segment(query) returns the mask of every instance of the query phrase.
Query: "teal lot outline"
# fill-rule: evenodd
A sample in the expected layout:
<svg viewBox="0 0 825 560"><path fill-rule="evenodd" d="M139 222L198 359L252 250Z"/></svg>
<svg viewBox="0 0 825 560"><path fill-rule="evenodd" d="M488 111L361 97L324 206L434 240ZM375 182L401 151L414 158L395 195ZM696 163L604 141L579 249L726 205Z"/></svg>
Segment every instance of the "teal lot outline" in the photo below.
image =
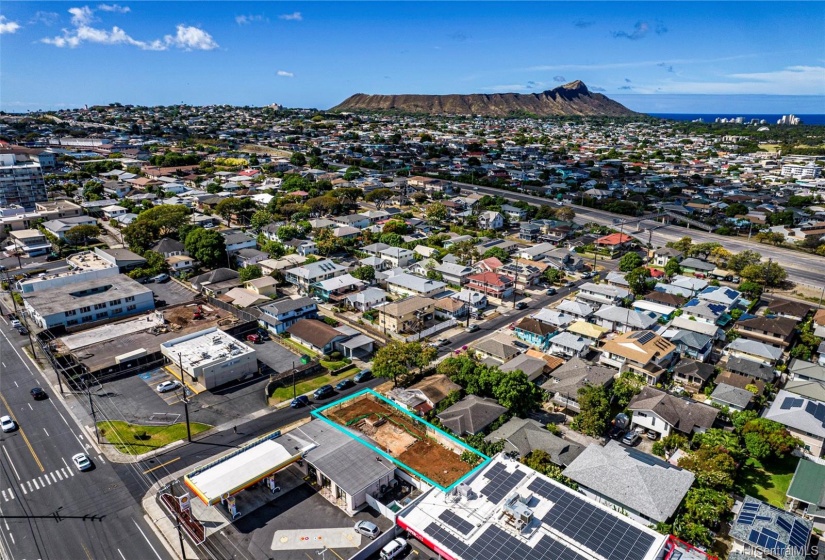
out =
<svg viewBox="0 0 825 560"><path fill-rule="evenodd" d="M395 403L371 389L367 388L353 394L330 403L320 408L311 410L312 416L330 425L347 436L356 440L376 453L390 461L398 467L414 475L444 492L448 492L461 483L481 470L490 462L491 458L423 419L412 414ZM464 449L473 453L482 458L481 462L450 485L446 487L437 483L376 446L348 430L340 424L326 417L324 411L365 395L369 395L414 420L420 422Z"/></svg>

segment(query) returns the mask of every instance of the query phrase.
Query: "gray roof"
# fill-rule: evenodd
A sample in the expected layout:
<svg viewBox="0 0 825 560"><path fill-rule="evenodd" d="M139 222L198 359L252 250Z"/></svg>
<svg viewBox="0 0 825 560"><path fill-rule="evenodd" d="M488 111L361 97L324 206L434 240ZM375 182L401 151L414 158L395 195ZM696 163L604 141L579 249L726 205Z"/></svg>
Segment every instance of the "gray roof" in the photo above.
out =
<svg viewBox="0 0 825 560"><path fill-rule="evenodd" d="M790 428L807 433L819 438L825 438L825 404L808 399L800 395L794 394L784 390L780 390L764 417L778 422Z"/></svg>
<svg viewBox="0 0 825 560"><path fill-rule="evenodd" d="M224 239L227 246L229 245L252 241L255 239L243 232L231 232L233 233L224 234Z"/></svg>
<svg viewBox="0 0 825 560"><path fill-rule="evenodd" d="M632 411L640 410L653 412L664 420L676 430L689 435L695 430L702 431L712 427L719 411L711 406L692 400L674 396L646 385L641 392L632 398L627 408Z"/></svg>
<svg viewBox="0 0 825 560"><path fill-rule="evenodd" d="M405 273L401 273L387 279L387 284L391 284L413 291L420 293L425 293L435 289L442 289L446 287L446 283L425 278Z"/></svg>
<svg viewBox="0 0 825 560"><path fill-rule="evenodd" d="M688 258L681 261L680 266L684 268L688 268L696 270L703 270L712 271L717 267L715 265L699 259L692 258Z"/></svg>
<svg viewBox="0 0 825 560"><path fill-rule="evenodd" d="M513 345L504 342L495 338L487 338L476 343L471 347L478 351L498 358L504 360L508 360L521 353L519 349Z"/></svg>
<svg viewBox="0 0 825 560"><path fill-rule="evenodd" d="M316 303L311 298L301 297L302 298L293 299L287 298L279 300L261 307L261 310L275 316L300 309L309 306L316 306Z"/></svg>
<svg viewBox="0 0 825 560"><path fill-rule="evenodd" d="M596 386L601 386L610 382L616 374L615 370L603 366L590 364L578 357L574 357L552 372L551 379L543 384L542 388L550 392L568 395L575 399L578 389L587 385Z"/></svg>
<svg viewBox="0 0 825 560"><path fill-rule="evenodd" d="M783 353L783 349L775 347L756 341L742 338L738 338L731 342L725 349L736 350L756 356L776 361L780 359Z"/></svg>
<svg viewBox="0 0 825 560"><path fill-rule="evenodd" d="M692 349L698 350L704 348L707 343L711 340L711 337L700 333L684 330L680 330L676 335L671 338L671 342L675 344L680 344Z"/></svg>
<svg viewBox="0 0 825 560"><path fill-rule="evenodd" d="M474 395L469 395L463 399L445 410L437 416L444 426L457 435L470 434L475 434L480 432L508 410L495 400Z"/></svg>
<svg viewBox="0 0 825 560"><path fill-rule="evenodd" d="M706 381L712 376L715 370L714 366L711 364L705 363L683 358L679 362L674 369L675 374L681 374L684 376L691 376L698 377Z"/></svg>
<svg viewBox="0 0 825 560"><path fill-rule="evenodd" d="M532 357L525 354L521 354L506 362L498 368L503 372L517 371L521 371L532 381L536 379L542 375L547 364L544 360Z"/></svg>
<svg viewBox="0 0 825 560"><path fill-rule="evenodd" d="M611 501L643 515L658 522L663 522L670 518L679 506L694 480L694 475L689 471L678 468L662 460L634 449L623 446L612 439L603 448L597 444L591 444L563 471L563 475L583 486L592 490Z"/></svg>
<svg viewBox="0 0 825 560"><path fill-rule="evenodd" d="M30 305L42 316L46 316L87 306L92 307L96 304L109 302L115 299L122 299L151 293L151 289L124 275L119 275L113 277L92 279L68 285L22 294L25 301ZM105 288L105 291L81 295L84 291L93 290Z"/></svg>
<svg viewBox="0 0 825 560"><path fill-rule="evenodd" d="M656 324L658 319L654 313L642 313L631 309L619 307L614 305L610 305L600 309L595 312L594 316L614 323L625 324L631 327L635 330L645 330L650 328Z"/></svg>
<svg viewBox="0 0 825 560"><path fill-rule="evenodd" d="M305 454L305 460L316 468L347 493L353 495L370 486L375 485L383 478L395 471L395 466L383 458L353 436L349 436L323 422L315 420L292 430L289 435L298 439L303 439L316 446Z"/></svg>
<svg viewBox="0 0 825 560"><path fill-rule="evenodd" d="M783 560L803 560L806 556L802 549L807 549L814 522L802 518L768 504L750 496L746 496L735 520L731 524L730 534L735 540L749 546L745 548L755 548L765 549L765 542L757 540L763 533L765 529L773 532L777 544L769 548L776 550L783 550L784 554L780 556ZM802 529L800 535L805 538L805 543L796 547L786 547L790 540L790 531L798 531ZM733 555L729 555L728 559L733 559ZM783 520L782 524L777 522ZM782 527L786 525L789 529Z"/></svg>
<svg viewBox="0 0 825 560"><path fill-rule="evenodd" d="M730 357L727 362L725 369L751 377L755 379L760 379L767 382L772 382L775 378L775 374L773 368L764 364L743 358L735 357Z"/></svg>
<svg viewBox="0 0 825 560"><path fill-rule="evenodd" d="M152 248L152 250L158 253L163 254L177 252L185 252L185 247L183 243L177 240L166 237L156 243Z"/></svg>
<svg viewBox="0 0 825 560"><path fill-rule="evenodd" d="M193 286L199 287L206 284L213 284L226 281L239 279L239 273L231 269L225 268L218 268L192 278L189 280Z"/></svg>
<svg viewBox="0 0 825 560"><path fill-rule="evenodd" d="M504 451L515 451L522 457L535 450L545 451L550 457L553 463L560 466L567 466L584 451L584 447L576 443L566 441L562 438L551 433L540 423L536 420L513 417L509 421L487 436L484 440L491 443L505 439Z"/></svg>
<svg viewBox="0 0 825 560"><path fill-rule="evenodd" d="M798 359L793 359L789 365L788 372L794 376L797 377L821 381L825 382L825 367L814 363Z"/></svg>
<svg viewBox="0 0 825 560"><path fill-rule="evenodd" d="M711 394L711 399L717 403L731 405L743 409L747 407L755 395L748 390L723 383L719 383Z"/></svg>

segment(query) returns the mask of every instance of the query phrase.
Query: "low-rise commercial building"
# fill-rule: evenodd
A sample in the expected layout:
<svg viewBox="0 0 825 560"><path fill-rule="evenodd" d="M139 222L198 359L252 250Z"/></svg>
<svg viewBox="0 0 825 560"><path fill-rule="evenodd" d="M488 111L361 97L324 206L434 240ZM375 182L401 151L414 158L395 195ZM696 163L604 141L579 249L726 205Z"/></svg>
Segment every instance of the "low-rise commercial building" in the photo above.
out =
<svg viewBox="0 0 825 560"><path fill-rule="evenodd" d="M213 327L161 343L161 353L187 377L186 381L196 382L208 390L242 378L248 374L254 374L259 370L255 350L215 327Z"/></svg>

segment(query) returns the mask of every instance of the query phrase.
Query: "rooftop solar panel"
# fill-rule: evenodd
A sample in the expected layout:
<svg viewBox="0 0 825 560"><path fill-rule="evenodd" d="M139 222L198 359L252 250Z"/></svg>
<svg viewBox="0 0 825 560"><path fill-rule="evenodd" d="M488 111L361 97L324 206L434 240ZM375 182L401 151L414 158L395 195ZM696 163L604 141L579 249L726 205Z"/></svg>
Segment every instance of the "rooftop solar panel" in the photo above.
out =
<svg viewBox="0 0 825 560"><path fill-rule="evenodd" d="M795 521L790 532L789 541L790 546L794 548L804 548L810 535L810 529L802 523L798 521Z"/></svg>
<svg viewBox="0 0 825 560"><path fill-rule="evenodd" d="M470 533L474 527L474 525L463 519L450 510L445 510L438 518L443 521L455 529L461 534L466 535Z"/></svg>
<svg viewBox="0 0 825 560"><path fill-rule="evenodd" d="M752 525L754 521L755 517L753 513L745 513L739 515L737 522L744 525Z"/></svg>
<svg viewBox="0 0 825 560"><path fill-rule="evenodd" d="M793 397L786 397L783 401L780 406L780 409L784 410L788 410L792 407L795 400L795 398Z"/></svg>
<svg viewBox="0 0 825 560"><path fill-rule="evenodd" d="M792 523L785 518L781 516L779 517L778 517L776 522L777 526L785 531L790 532L792 528Z"/></svg>

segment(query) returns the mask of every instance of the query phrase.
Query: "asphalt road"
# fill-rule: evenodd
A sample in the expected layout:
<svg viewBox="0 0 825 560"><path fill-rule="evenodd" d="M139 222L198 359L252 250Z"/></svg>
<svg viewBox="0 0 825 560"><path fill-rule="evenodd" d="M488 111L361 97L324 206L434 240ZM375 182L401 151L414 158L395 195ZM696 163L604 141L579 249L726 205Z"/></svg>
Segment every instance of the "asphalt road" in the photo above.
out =
<svg viewBox="0 0 825 560"><path fill-rule="evenodd" d="M623 228L624 233L635 237L645 244L649 242L656 246L661 246L670 241L675 241L689 235L695 243L710 242L718 242L733 253L749 249L757 251L766 259L770 259L781 264L786 270L791 281L820 288L825 282L825 258L805 253L759 243L742 238L724 236L699 230L672 225L666 225L650 220L644 220L638 225L643 231L637 231L636 222L627 225ZM575 222L581 224L592 222L617 229L618 225L614 223L614 219L634 221L626 216L571 204L576 213ZM506 196L506 198L536 204L548 205L551 199L516 192L504 191L494 188L454 182L453 184L461 186L464 192L476 191L485 194Z"/></svg>
<svg viewBox="0 0 825 560"><path fill-rule="evenodd" d="M2 371L0 390L0 409L18 422L19 429L0 437L0 542L4 558L16 559L93 560L100 559L145 560L169 558L166 551L144 519L142 510L129 493L125 482L141 474L128 468L117 471L96 452L69 413L69 409L83 407L71 397L63 401L22 353L28 337L20 337L3 318L0 322L0 364ZM91 471L79 472L70 460L73 454L86 452L96 467ZM49 394L48 400L34 401L28 393L33 386L42 386Z"/></svg>

